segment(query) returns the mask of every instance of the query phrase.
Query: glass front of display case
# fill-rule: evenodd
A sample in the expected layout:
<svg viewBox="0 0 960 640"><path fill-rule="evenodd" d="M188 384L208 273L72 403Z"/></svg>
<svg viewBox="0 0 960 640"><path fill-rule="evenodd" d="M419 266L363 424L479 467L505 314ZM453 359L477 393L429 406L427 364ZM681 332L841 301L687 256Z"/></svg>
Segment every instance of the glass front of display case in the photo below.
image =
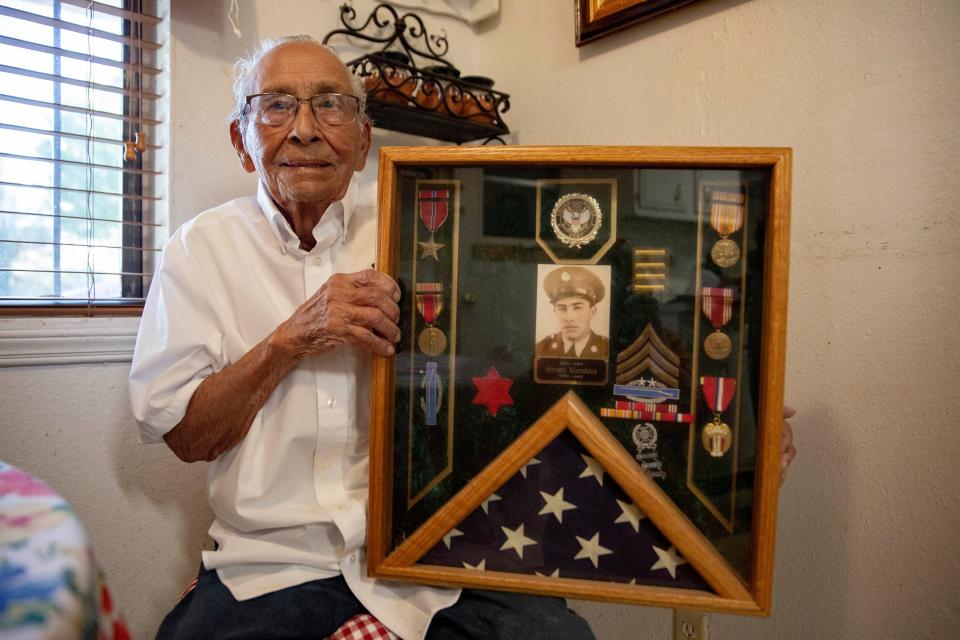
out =
<svg viewBox="0 0 960 640"><path fill-rule="evenodd" d="M717 592L717 581L697 569L705 564L686 559L669 522L689 524L692 537L704 539L721 564L746 585L753 571L757 450L762 379L767 232L772 196L770 167L652 166L648 163L526 165L508 163L398 166L391 186L393 273L401 287L401 339L390 365L390 485L386 554L404 549L412 537L430 541L415 558L418 566ZM640 495L657 495L670 517L649 517Z"/></svg>

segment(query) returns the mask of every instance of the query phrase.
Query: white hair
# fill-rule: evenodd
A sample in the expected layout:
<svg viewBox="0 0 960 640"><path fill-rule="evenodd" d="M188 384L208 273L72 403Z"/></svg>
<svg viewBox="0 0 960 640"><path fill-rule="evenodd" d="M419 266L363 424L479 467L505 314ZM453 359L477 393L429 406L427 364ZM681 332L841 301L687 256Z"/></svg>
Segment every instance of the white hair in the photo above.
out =
<svg viewBox="0 0 960 640"><path fill-rule="evenodd" d="M258 63L270 52L283 45L293 43L302 43L311 44L329 51L343 64L334 47L323 43L308 35L297 35L263 39L258 44L248 55L237 59L234 64L235 76L233 86L234 106L229 118L231 122L240 120L244 114L246 96L250 94L252 90L251 84L252 78L251 73ZM366 112L366 92L363 81L354 71L344 65L351 82L351 94L358 99L358 120L361 126L369 122L369 118Z"/></svg>

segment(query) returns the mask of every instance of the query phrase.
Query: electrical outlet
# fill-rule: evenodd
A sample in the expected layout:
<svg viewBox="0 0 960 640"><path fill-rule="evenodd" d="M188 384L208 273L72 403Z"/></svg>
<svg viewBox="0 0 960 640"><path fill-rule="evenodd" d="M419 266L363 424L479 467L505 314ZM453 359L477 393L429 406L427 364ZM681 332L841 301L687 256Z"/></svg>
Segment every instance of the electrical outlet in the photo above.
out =
<svg viewBox="0 0 960 640"><path fill-rule="evenodd" d="M673 640L709 640L709 635L706 614L702 612L679 609L674 609Z"/></svg>

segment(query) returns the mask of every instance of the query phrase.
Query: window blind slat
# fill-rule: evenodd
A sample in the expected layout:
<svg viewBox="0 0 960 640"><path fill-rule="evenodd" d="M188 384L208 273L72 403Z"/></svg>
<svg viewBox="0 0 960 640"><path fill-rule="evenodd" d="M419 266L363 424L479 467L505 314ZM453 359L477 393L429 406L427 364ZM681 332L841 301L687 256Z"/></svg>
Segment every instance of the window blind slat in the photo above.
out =
<svg viewBox="0 0 960 640"><path fill-rule="evenodd" d="M0 186L8 186L38 189L55 190L69 192L118 197L125 199L159 201L160 197L131 194L124 194L113 192L108 192L85 189L80 189L23 183L4 181L0 181Z"/></svg>
<svg viewBox="0 0 960 640"><path fill-rule="evenodd" d="M126 95L147 101L158 100L162 95L151 92L90 82L73 78L14 67L0 64L0 72L56 82L103 91Z"/></svg>
<svg viewBox="0 0 960 640"><path fill-rule="evenodd" d="M161 22L162 18L146 14L128 10L97 2L82 0L60 0L61 4L65 4L82 8L89 8L96 12L123 18L135 22L140 22L144 24L155 25Z"/></svg>
<svg viewBox="0 0 960 640"><path fill-rule="evenodd" d="M14 215L19 216L34 216L48 218L55 218L77 220L88 220L98 222L114 223L115 224L146 227L163 227L158 223L151 223L139 221L134 221L120 220L105 218L81 216L75 216L60 214L11 211L6 211L0 210L0 214Z"/></svg>
<svg viewBox="0 0 960 640"><path fill-rule="evenodd" d="M26 49L59 56L117 68L125 69L140 73L155 75L162 73L161 69L128 63L56 47L44 45L5 36L0 36L0 43L19 48Z"/></svg>
<svg viewBox="0 0 960 640"><path fill-rule="evenodd" d="M49 135L81 140L88 140L98 143L104 143L122 145L127 141L118 139L90 136L67 132L21 126L8 123L0 122L0 129L4 129L44 135ZM147 144L145 148L154 150L161 149L161 145Z"/></svg>
<svg viewBox="0 0 960 640"><path fill-rule="evenodd" d="M70 275L95 275L151 277L153 274L145 272L128 272L122 271L116 272L98 271L76 270L67 270L16 268L12 268L0 267L0 273L56 273Z"/></svg>
<svg viewBox="0 0 960 640"><path fill-rule="evenodd" d="M64 30L82 34L94 38L118 43L151 51L158 50L161 45L157 43L115 34L76 23L53 18L0 5L0 15L46 26L54 27Z"/></svg>
<svg viewBox="0 0 960 640"><path fill-rule="evenodd" d="M97 117L102 117L139 123L151 126L158 125L162 121L142 117L138 117L87 108L37 100L4 94L0 94L0 100L14 102L30 106L40 107L91 115Z"/></svg>
<svg viewBox="0 0 960 640"><path fill-rule="evenodd" d="M0 152L0 158L5 158L39 162L43 162L98 169L117 171L140 175L161 175L161 172L152 170L91 163L62 159L42 157L27 156L3 152Z"/></svg>
<svg viewBox="0 0 960 640"><path fill-rule="evenodd" d="M11 304L47 303L51 306L64 302L75 302L73 303L101 306L105 306L127 304L142 304L145 298L141 297L115 297L104 299L91 300L85 297L45 296L5 296L0 296L0 302Z"/></svg>
<svg viewBox="0 0 960 640"><path fill-rule="evenodd" d="M151 248L144 248L132 246L120 246L92 244L84 244L64 242L50 242L4 239L0 238L0 243L13 244L23 244L47 246L65 246L85 248L94 248L133 251L150 252L159 252L161 249Z"/></svg>

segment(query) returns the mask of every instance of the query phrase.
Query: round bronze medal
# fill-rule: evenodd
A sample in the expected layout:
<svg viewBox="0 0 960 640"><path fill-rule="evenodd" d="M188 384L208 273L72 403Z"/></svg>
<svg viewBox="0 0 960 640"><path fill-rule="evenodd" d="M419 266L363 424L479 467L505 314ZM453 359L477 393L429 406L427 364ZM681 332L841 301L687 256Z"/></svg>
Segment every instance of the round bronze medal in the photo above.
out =
<svg viewBox="0 0 960 640"><path fill-rule="evenodd" d="M719 266L725 268L731 267L737 263L740 257L740 249L736 242L727 238L722 238L715 243L711 250L711 256L714 262Z"/></svg>
<svg viewBox="0 0 960 640"><path fill-rule="evenodd" d="M732 341L727 335L719 331L716 331L707 336L704 342L704 351L710 359L719 360L726 359L730 354L732 350Z"/></svg>
<svg viewBox="0 0 960 640"><path fill-rule="evenodd" d="M702 444L712 457L722 457L729 450L732 443L732 433L728 425L716 419L705 426L702 435Z"/></svg>
<svg viewBox="0 0 960 640"><path fill-rule="evenodd" d="M421 332L418 338L418 345L420 349L425 355L433 357L440 355L446 349L447 341L443 332L435 327L429 327Z"/></svg>

